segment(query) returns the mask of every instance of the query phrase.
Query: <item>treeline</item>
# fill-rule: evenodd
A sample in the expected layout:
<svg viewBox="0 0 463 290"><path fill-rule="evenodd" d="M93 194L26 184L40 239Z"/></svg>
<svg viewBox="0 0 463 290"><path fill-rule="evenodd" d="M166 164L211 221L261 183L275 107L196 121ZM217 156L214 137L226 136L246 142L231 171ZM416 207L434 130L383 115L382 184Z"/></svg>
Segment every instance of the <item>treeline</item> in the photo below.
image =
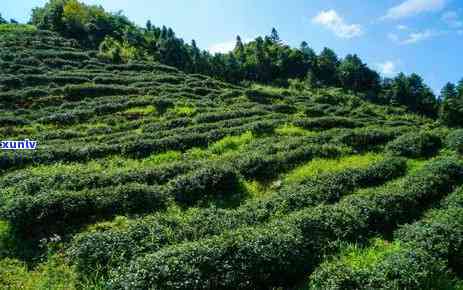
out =
<svg viewBox="0 0 463 290"><path fill-rule="evenodd" d="M154 26L149 20L144 28L137 26L121 13L108 13L101 6L87 5L75 0L51 0L42 7L33 9L31 23L41 29L54 31L65 37L75 39L85 48L99 50L99 57L111 62L122 63L140 60L158 61L190 73L206 74L233 83L241 83L256 82L281 86L288 86L291 79L295 79L297 84L302 88L339 87L364 96L370 101L387 105L402 105L407 107L410 111L434 118L439 116L447 124L453 126L461 123L462 101L462 93L454 95L452 89L446 88L438 99L418 74L406 75L402 73L392 79L382 79L378 73L369 67L355 54L340 59L332 49L325 48L317 55L307 42L302 42L299 48L292 48L282 41L276 29L272 30L271 34L246 43L237 35L235 50L228 53L211 54L207 51L199 49L195 41L188 43L176 36L171 28Z"/></svg>
<svg viewBox="0 0 463 290"><path fill-rule="evenodd" d="M440 107L440 117L443 122L451 126L463 126L463 79L459 81L458 85L448 82L444 87L441 92L440 101L442 103Z"/></svg>
<svg viewBox="0 0 463 290"><path fill-rule="evenodd" d="M14 19L10 19L9 23L6 19L5 20L2 16L0 12L0 24L9 24L7 23L14 24L18 24L18 22Z"/></svg>

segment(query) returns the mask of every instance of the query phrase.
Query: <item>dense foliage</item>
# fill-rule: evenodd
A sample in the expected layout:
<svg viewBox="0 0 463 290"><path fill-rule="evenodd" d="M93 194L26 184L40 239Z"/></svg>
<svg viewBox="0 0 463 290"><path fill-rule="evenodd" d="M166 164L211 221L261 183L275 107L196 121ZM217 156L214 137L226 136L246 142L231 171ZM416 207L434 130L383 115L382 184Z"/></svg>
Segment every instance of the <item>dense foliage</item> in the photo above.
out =
<svg viewBox="0 0 463 290"><path fill-rule="evenodd" d="M120 13L109 13L99 6L87 5L75 0L50 0L44 7L33 9L31 23L42 29L52 30L65 37L76 39L82 46L99 50L100 58L111 62L122 63L139 60L153 60L176 67L186 72L206 74L232 83L251 82L288 86L290 79L299 79L303 85L311 88L336 86L362 95L368 100L383 104L406 106L410 111L432 117L438 117L439 104L434 94L418 74L407 75L401 73L393 79L381 79L378 73L370 68L356 55L350 54L340 59L332 49L325 48L317 55L304 40L297 49L284 44L275 28L269 36L259 37L246 43L237 35L235 48L231 52L213 54L200 50L194 40L190 44L177 37L172 29L164 27L156 27L149 20L144 28L135 25ZM462 82L458 89L459 97L453 97L456 89L446 86L441 94L442 103L440 111L441 119L447 124L453 126L461 124Z"/></svg>
<svg viewBox="0 0 463 290"><path fill-rule="evenodd" d="M155 53L143 44L150 33L157 44L163 33L178 42L172 32L149 25L144 30L132 25L121 14L108 14L100 8L69 0L55 0L34 11L33 19L53 30L63 24L61 31L42 30L33 25L0 24L0 140L37 140L38 150L0 150L0 289L266 289L312 287L317 289L374 288L456 288L461 277L462 193L457 188L463 185L462 130L444 126L429 117L430 93L418 76L400 76L385 98L366 101L382 93L364 95L346 92L375 91L377 76L354 55L341 60L327 48L317 56L305 44L297 50L283 45L275 29L269 37L242 45L245 75L235 79L253 81L243 85L234 84L185 69L183 60L164 53ZM291 61L301 58L303 62L283 63L285 52ZM290 84L283 87L261 85L268 82ZM240 45L231 53L217 57L232 57L241 50ZM157 62L175 61L177 68ZM255 53L261 49L264 53L258 62ZM107 28L122 22L120 30ZM78 30L82 38L69 35ZM132 33L142 38L127 38ZM182 44L180 48L196 47Z"/></svg>

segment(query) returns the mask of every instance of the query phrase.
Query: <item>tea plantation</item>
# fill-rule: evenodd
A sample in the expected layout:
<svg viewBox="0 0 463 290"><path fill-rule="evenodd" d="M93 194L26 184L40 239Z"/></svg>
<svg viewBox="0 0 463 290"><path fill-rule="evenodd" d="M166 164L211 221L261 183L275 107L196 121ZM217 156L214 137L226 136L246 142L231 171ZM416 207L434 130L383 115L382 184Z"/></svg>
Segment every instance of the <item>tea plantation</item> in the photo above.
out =
<svg viewBox="0 0 463 290"><path fill-rule="evenodd" d="M207 76L185 73L175 68L152 62L113 63L99 59L96 51L82 49L77 42L25 25L0 25L0 140L36 140L38 150L0 150L0 289L391 289L462 289L463 263L463 131L445 127L433 120L409 113L401 107L375 105L340 89L329 88L314 90L250 85L245 87L222 82Z"/></svg>

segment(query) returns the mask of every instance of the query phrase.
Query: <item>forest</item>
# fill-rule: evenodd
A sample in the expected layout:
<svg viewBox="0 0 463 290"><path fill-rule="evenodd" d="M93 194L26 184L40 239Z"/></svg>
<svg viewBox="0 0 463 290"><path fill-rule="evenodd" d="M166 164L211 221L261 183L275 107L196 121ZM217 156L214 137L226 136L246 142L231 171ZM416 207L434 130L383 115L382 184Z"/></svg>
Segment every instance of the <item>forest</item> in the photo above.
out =
<svg viewBox="0 0 463 290"><path fill-rule="evenodd" d="M325 48L317 55L306 41L302 41L299 48L293 48L283 43L275 27L268 36L259 37L245 44L237 35L235 50L226 54L217 53L213 55L197 46L195 40L188 43L176 36L173 30L164 26L158 28L148 20L145 27L138 27L121 13L109 13L99 6L90 6L74 0L52 0L43 7L34 9L30 23L40 29L54 31L64 37L74 39L86 49L99 49L100 57L116 63L126 63L132 60L145 60L156 61L179 69L188 73L206 74L234 84L253 82L287 87L290 80L297 80L312 88L323 87L339 87L357 94L361 94L365 99L379 104L400 105L406 106L410 111L435 118L439 117L450 125L458 124L458 117L463 109L463 78L457 85L449 83L437 97L418 74L405 75L401 73L392 79L384 78L362 61L358 55L350 54L341 59L332 49Z"/></svg>

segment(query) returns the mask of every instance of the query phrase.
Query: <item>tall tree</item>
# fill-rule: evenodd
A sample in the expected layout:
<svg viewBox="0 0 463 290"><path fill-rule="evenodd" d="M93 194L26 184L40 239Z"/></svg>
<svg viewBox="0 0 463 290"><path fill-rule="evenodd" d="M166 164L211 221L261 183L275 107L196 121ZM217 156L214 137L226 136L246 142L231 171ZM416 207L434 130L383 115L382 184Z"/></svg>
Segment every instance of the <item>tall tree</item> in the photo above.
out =
<svg viewBox="0 0 463 290"><path fill-rule="evenodd" d="M152 29L152 24L150 20L148 20L146 24L146 27L147 31L151 31Z"/></svg>
<svg viewBox="0 0 463 290"><path fill-rule="evenodd" d="M330 86L335 86L339 84L337 74L337 68L339 61L337 56L334 51L330 49L325 47L320 54L317 59L318 69L317 67L318 77L323 85Z"/></svg>
<svg viewBox="0 0 463 290"><path fill-rule="evenodd" d="M7 22L2 16L0 12L0 24L6 24Z"/></svg>
<svg viewBox="0 0 463 290"><path fill-rule="evenodd" d="M442 88L440 96L442 100L459 98L458 97L458 92L456 87L454 83L449 82Z"/></svg>
<svg viewBox="0 0 463 290"><path fill-rule="evenodd" d="M463 126L463 98L459 94L456 87L453 83L447 83L441 91L441 95L442 103L440 110L440 118L446 125L451 126Z"/></svg>
<svg viewBox="0 0 463 290"><path fill-rule="evenodd" d="M365 82L365 77L364 73L365 69L365 66L357 55L351 55L349 54L342 60L338 68L338 75L342 86L347 89L350 89L357 92L361 90L363 85Z"/></svg>
<svg viewBox="0 0 463 290"><path fill-rule="evenodd" d="M278 45L281 41L279 34L275 28L272 28L271 34L270 36L270 40L274 43L278 43Z"/></svg>
<svg viewBox="0 0 463 290"><path fill-rule="evenodd" d="M458 95L462 100L463 98L463 79L461 79L458 83L457 87L456 88Z"/></svg>

